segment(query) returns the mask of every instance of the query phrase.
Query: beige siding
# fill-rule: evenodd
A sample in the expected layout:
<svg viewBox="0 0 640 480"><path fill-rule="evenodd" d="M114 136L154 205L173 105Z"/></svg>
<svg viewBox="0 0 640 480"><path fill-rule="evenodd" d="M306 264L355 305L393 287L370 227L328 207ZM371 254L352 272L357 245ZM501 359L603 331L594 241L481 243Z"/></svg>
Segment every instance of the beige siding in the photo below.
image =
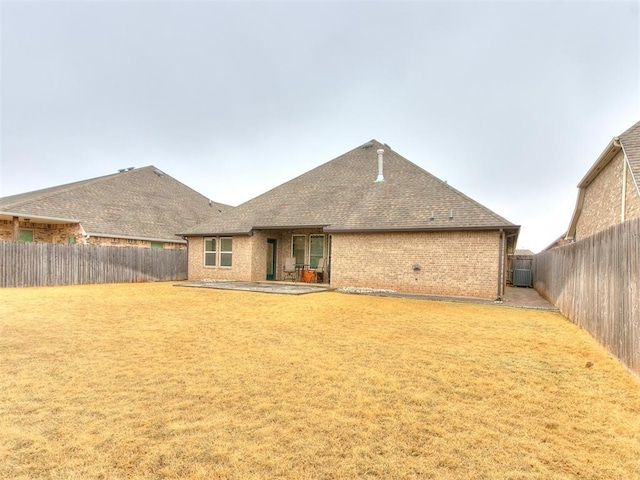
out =
<svg viewBox="0 0 640 480"><path fill-rule="evenodd" d="M332 242L331 287L366 287L427 294L476 297L492 299L497 296L499 236L497 231L474 232L385 233L375 234L334 234ZM413 265L421 266L420 271L414 271Z"/></svg>
<svg viewBox="0 0 640 480"><path fill-rule="evenodd" d="M621 209L623 155L621 151L600 173L584 191L583 207L576 226L576 240L579 240L611 226L620 223Z"/></svg>

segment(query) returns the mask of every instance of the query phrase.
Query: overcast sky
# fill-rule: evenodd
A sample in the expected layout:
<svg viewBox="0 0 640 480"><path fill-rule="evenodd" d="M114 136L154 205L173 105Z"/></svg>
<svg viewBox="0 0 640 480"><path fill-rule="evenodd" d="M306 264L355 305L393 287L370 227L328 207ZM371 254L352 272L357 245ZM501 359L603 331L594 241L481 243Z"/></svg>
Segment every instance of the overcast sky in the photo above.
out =
<svg viewBox="0 0 640 480"><path fill-rule="evenodd" d="M229 1L5 1L0 2L1 50L1 120L0 197L110 174L122 168L152 165L213 200L235 206L372 139L388 144L398 153L514 223L523 225L517 247L540 251L567 229L577 196L576 186L610 140L640 119L640 10L638 1L446 1L325 1L321 2Z"/></svg>

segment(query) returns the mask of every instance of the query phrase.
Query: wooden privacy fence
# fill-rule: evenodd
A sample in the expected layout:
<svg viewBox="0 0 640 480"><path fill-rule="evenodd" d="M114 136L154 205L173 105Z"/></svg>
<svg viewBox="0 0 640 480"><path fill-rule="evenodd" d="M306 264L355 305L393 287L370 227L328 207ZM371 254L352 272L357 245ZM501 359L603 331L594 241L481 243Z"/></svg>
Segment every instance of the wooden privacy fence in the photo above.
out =
<svg viewBox="0 0 640 480"><path fill-rule="evenodd" d="M187 250L167 250L140 248L87 245L72 245L16 242L0 242L0 287L18 287L108 283L118 283L183 280L187 278Z"/></svg>
<svg viewBox="0 0 640 480"><path fill-rule="evenodd" d="M549 250L534 256L533 263L534 288L557 307L567 317L586 330L637 375L640 375L640 218L636 218L569 245Z"/></svg>

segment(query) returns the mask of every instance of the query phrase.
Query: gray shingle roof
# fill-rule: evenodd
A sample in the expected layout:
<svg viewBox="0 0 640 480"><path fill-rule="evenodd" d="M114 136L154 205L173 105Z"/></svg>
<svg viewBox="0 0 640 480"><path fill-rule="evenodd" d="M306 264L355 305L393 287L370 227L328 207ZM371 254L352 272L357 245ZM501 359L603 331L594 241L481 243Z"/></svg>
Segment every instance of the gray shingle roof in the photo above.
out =
<svg viewBox="0 0 640 480"><path fill-rule="evenodd" d="M249 234L252 229L280 228L323 227L326 232L353 231L446 230L507 228L517 232L519 228L404 158L383 144L373 140L269 191L223 214L184 232L185 235ZM376 184L377 168L377 152L379 148L384 149L384 181Z"/></svg>
<svg viewBox="0 0 640 480"><path fill-rule="evenodd" d="M214 202L171 177L153 166L149 166L119 173L36 191L0 198L0 212L10 212L33 217L41 216L78 219L87 234L172 241L179 240L175 234L216 216L232 207Z"/></svg>

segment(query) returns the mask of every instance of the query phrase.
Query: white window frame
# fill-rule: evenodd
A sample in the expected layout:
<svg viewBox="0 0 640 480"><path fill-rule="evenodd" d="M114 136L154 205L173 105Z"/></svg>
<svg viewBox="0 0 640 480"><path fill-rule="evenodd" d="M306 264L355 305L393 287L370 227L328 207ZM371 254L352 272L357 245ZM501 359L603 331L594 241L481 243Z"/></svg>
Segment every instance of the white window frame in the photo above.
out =
<svg viewBox="0 0 640 480"><path fill-rule="evenodd" d="M222 268L232 268L233 264L233 237L219 237L219 266ZM223 250L222 245L224 240L229 240L231 248L230 250ZM223 255L229 256L229 265L223 265Z"/></svg>
<svg viewBox="0 0 640 480"><path fill-rule="evenodd" d="M304 247L303 254L302 263L299 263L296 258L296 265L303 266L301 265L306 265L307 261L307 235L303 234L292 234L291 241L291 256L295 258L294 243L294 238L297 237L302 237L304 240Z"/></svg>
<svg viewBox="0 0 640 480"><path fill-rule="evenodd" d="M317 256L318 262L319 262L322 257L325 257L325 234L310 234L309 237L309 264L310 268L315 269L317 268L317 264L314 266L310 265L312 264L312 253L311 249L312 241L312 237L321 237L322 243L322 253L319 258Z"/></svg>
<svg viewBox="0 0 640 480"><path fill-rule="evenodd" d="M301 263L296 260L296 265L303 265L306 267L315 269L318 266L311 267L312 258L311 245L313 237L318 237L322 239L322 255L319 257L317 257L318 261L323 257L327 258L326 257L326 234L322 233L314 234L292 234L291 239L291 256L295 257L294 244L294 237L300 237L304 238L304 249L303 258Z"/></svg>
<svg viewBox="0 0 640 480"><path fill-rule="evenodd" d="M205 267L210 268L232 268L233 264L233 237L204 237L203 246L203 262ZM230 250L223 250L223 240L229 240ZM207 243L212 241L213 250L207 250ZM211 255L208 257L213 260L213 264L207 264L207 255ZM223 260L229 262L229 265L223 265Z"/></svg>
<svg viewBox="0 0 640 480"><path fill-rule="evenodd" d="M217 261L217 249L218 237L204 237L204 241L203 250L204 250L203 257L203 262L205 267L216 267L218 262ZM212 256L213 260L213 264L207 264L207 254L213 254ZM213 241L213 250L207 250L207 241Z"/></svg>

